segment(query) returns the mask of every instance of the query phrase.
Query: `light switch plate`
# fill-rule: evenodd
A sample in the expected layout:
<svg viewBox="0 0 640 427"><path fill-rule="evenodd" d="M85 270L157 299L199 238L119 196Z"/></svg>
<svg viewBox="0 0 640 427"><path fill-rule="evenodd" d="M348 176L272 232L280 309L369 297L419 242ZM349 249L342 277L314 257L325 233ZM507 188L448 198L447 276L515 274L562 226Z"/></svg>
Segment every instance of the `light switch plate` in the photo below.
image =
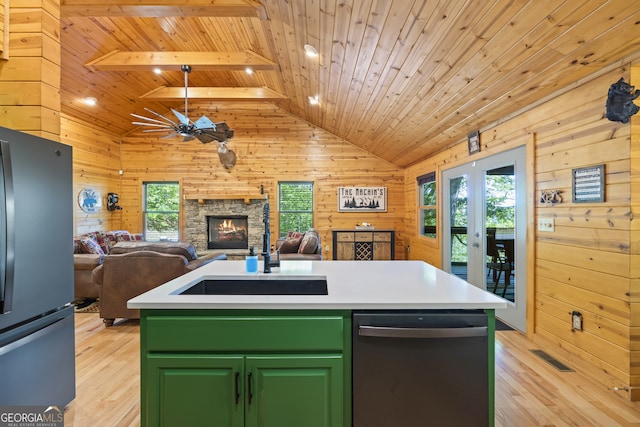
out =
<svg viewBox="0 0 640 427"><path fill-rule="evenodd" d="M540 217L542 218L538 218L537 227L538 225L538 231L541 232L554 232L554 219L552 218L544 218Z"/></svg>

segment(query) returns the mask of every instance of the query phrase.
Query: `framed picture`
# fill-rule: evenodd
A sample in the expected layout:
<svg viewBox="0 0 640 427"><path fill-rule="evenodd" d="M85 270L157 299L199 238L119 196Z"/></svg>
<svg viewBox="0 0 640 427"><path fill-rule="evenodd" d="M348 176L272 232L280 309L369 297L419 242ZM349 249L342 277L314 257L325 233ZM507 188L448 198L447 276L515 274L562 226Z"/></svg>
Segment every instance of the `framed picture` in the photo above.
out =
<svg viewBox="0 0 640 427"><path fill-rule="evenodd" d="M338 187L338 212L386 212L387 208L386 187Z"/></svg>
<svg viewBox="0 0 640 427"><path fill-rule="evenodd" d="M474 131L468 135L468 150L469 154L473 154L478 152L480 151L479 132L480 131Z"/></svg>
<svg viewBox="0 0 640 427"><path fill-rule="evenodd" d="M605 173L604 164L595 166L578 168L572 170L572 203L605 202Z"/></svg>

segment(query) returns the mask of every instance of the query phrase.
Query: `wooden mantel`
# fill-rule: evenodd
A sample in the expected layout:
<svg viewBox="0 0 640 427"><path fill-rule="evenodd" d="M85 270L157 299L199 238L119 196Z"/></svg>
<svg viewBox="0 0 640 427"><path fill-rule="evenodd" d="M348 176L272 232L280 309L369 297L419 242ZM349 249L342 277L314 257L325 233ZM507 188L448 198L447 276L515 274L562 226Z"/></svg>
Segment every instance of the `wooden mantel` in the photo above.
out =
<svg viewBox="0 0 640 427"><path fill-rule="evenodd" d="M243 200L245 204L250 204L251 200L262 199L268 200L268 194L233 194L215 195L209 194L205 195L194 193L184 193L184 200L197 200L199 204L204 204L206 200Z"/></svg>

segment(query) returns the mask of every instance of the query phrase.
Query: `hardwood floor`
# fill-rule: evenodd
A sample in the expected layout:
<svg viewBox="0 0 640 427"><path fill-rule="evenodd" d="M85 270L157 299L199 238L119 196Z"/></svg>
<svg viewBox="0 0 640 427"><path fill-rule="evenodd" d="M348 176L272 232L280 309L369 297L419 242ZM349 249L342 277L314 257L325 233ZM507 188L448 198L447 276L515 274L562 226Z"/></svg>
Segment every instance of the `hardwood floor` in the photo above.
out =
<svg viewBox="0 0 640 427"><path fill-rule="evenodd" d="M599 427L640 426L640 402L629 402L624 392L616 392L608 390L594 379L589 370L571 366L576 372L561 372L528 350L541 348L516 331L498 331L496 337L496 427L561 426ZM139 322L134 320L118 321L113 327L105 328L97 313L75 314L76 326L76 382L77 398L65 409L65 427L123 427L140 425L139 406ZM552 348L542 348L548 353L557 357Z"/></svg>

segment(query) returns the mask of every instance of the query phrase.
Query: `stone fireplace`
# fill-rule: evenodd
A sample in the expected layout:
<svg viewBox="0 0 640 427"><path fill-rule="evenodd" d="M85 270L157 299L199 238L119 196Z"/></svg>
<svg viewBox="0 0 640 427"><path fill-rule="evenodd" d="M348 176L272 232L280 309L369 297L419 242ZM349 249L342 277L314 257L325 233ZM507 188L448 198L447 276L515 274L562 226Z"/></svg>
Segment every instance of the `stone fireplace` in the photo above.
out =
<svg viewBox="0 0 640 427"><path fill-rule="evenodd" d="M254 246L256 253L261 252L264 232L263 213L264 206L269 202L265 199L250 199L248 204L242 199L211 199L201 200L189 199L185 200L186 237L184 238L192 243L198 252L209 250L209 239L211 232L210 218L225 218L234 220L246 217L246 240L243 240L242 247L234 238L234 248L217 248L225 251L229 255L247 255L250 246ZM212 226L231 232L233 227L240 228L245 228L245 226L236 224L232 225L226 224ZM236 236L243 233L236 230Z"/></svg>

